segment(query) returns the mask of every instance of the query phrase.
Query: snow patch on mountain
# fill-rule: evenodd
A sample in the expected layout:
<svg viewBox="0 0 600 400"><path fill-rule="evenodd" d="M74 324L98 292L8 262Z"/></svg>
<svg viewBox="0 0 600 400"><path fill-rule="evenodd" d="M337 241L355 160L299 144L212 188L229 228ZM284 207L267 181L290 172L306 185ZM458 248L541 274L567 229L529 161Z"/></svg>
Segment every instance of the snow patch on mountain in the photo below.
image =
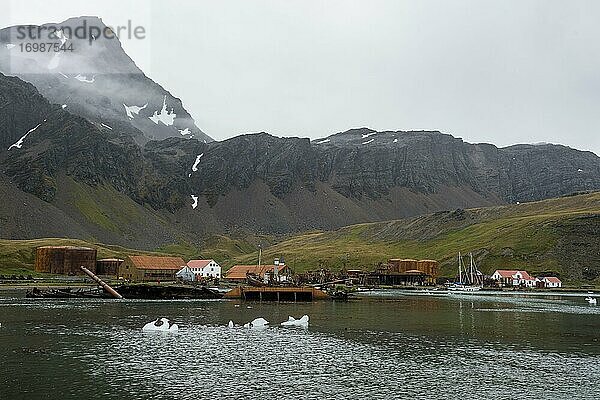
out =
<svg viewBox="0 0 600 400"><path fill-rule="evenodd" d="M123 103L127 116L131 119L133 119L135 115L139 115L139 112L147 107L148 103L147 103L143 106L129 106Z"/></svg>
<svg viewBox="0 0 600 400"><path fill-rule="evenodd" d="M330 142L330 139L322 139L324 140L320 140L316 142L314 143L316 144L322 144Z"/></svg>
<svg viewBox="0 0 600 400"><path fill-rule="evenodd" d="M88 83L94 83L95 81L95 76L94 76L90 79L87 78L87 77L80 74L79 74L74 78L81 82Z"/></svg>
<svg viewBox="0 0 600 400"><path fill-rule="evenodd" d="M195 161L192 167L192 171L195 172L199 171L197 167L200 161L204 154L203 152L202 154L201 154L197 156Z"/></svg>
<svg viewBox="0 0 600 400"><path fill-rule="evenodd" d="M163 100L163 104L162 108L160 112L156 111L154 112L153 116L148 118L158 125L160 121L167 126L173 126L176 116L172 108L169 112L167 109L166 100L166 94Z"/></svg>
<svg viewBox="0 0 600 400"><path fill-rule="evenodd" d="M190 129L188 128L184 128L186 129L178 130L181 135L183 136L190 135L191 133Z"/></svg>
<svg viewBox="0 0 600 400"><path fill-rule="evenodd" d="M23 142L28 135L38 129L41 125L41 123L35 127L31 129L16 142L9 147L8 150L12 150L10 149L15 148L21 149L23 144ZM45 119L44 122L46 121Z"/></svg>
<svg viewBox="0 0 600 400"><path fill-rule="evenodd" d="M373 133L363 134L362 135L362 139L364 139L376 134L378 133L376 132L371 132Z"/></svg>
<svg viewBox="0 0 600 400"><path fill-rule="evenodd" d="M362 143L362 145L366 145L374 141L376 139L371 139L367 141Z"/></svg>

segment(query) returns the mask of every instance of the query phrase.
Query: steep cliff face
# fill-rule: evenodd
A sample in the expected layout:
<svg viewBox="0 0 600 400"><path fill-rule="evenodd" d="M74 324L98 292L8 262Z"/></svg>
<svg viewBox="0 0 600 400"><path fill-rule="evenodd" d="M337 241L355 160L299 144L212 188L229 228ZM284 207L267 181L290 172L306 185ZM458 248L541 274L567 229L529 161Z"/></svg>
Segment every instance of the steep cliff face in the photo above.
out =
<svg viewBox="0 0 600 400"><path fill-rule="evenodd" d="M211 232L249 231L267 234L282 234L313 229L329 229L360 222L387 220L444 210L537 200L576 192L600 189L600 159L595 154L554 145L522 145L500 148L487 144L470 144L452 136L438 132L377 132L367 129L355 129L315 141L299 138L279 138L263 133L239 136L220 142L175 137L148 142L141 148L128 126L110 126L73 114L69 108L49 103L31 84L0 74L0 169L7 194L16 190L33 195L55 208L54 215L62 213L81 224L79 229L107 241L143 246L144 241L158 245L167 237L199 238ZM11 213L23 213L18 221L26 221L29 211L15 203L11 205ZM147 223L141 224L138 218L130 218L123 210L144 216ZM15 229L2 229L9 235L16 235Z"/></svg>
<svg viewBox="0 0 600 400"><path fill-rule="evenodd" d="M94 17L78 17L58 23L39 26L15 26L0 30L0 69L4 74L17 76L31 83L51 102L66 106L68 110L93 122L100 123L127 133L142 145L149 140L171 137L193 138L208 142L213 140L198 128L181 101L145 75L124 51L118 38L99 33L108 29L101 19ZM33 45L38 46L52 44L52 51L26 51Z"/></svg>

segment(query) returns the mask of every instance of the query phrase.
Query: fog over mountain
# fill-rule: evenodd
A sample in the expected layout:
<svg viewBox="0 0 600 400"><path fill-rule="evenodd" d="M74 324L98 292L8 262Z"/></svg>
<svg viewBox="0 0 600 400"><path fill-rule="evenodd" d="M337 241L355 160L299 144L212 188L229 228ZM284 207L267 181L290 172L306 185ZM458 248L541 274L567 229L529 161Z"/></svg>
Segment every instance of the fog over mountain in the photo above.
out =
<svg viewBox="0 0 600 400"><path fill-rule="evenodd" d="M500 147L521 143L551 142L600 153L599 122L597 110L600 60L596 44L599 34L600 3L592 0L560 1L539 0L483 2L477 0L369 1L326 1L308 0L300 2L256 1L180 1L172 4L162 1L121 1L85 2L66 0L58 3L35 1L9 1L0 19L1 27L25 23L41 24L83 15L99 15L109 25L126 25L128 21L146 27L147 37L143 40L123 40L124 49L147 75L180 98L201 129L219 141L242 133L266 131L278 136L299 136L314 139L363 125L378 130L440 130L473 143L488 142Z"/></svg>

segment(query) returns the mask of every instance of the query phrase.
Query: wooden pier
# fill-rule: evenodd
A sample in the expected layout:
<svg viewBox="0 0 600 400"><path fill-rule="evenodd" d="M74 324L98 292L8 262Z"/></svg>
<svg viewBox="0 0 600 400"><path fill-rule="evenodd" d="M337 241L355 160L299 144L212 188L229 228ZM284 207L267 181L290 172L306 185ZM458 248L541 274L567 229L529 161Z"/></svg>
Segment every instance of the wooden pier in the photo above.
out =
<svg viewBox="0 0 600 400"><path fill-rule="evenodd" d="M316 300L325 300L330 297L324 291L310 287L264 287L238 286L225 294L224 298L248 300L251 301L265 301L308 302Z"/></svg>

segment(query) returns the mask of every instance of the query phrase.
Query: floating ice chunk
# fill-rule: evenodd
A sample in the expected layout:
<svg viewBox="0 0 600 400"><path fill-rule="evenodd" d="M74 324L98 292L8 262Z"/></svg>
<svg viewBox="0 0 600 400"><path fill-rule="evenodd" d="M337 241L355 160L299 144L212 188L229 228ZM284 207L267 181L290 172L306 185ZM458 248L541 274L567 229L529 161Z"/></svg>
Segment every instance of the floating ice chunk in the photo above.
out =
<svg viewBox="0 0 600 400"><path fill-rule="evenodd" d="M79 74L74 78L81 82L88 83L94 83L95 81L95 76L94 76L90 79L87 78L87 77L80 74Z"/></svg>
<svg viewBox="0 0 600 400"><path fill-rule="evenodd" d="M199 163L201 158L203 157L204 153L201 154L197 156L195 161L191 169L192 169L193 172L197 172L198 170L197 166L198 166Z"/></svg>
<svg viewBox="0 0 600 400"><path fill-rule="evenodd" d="M157 318L156 320L148 323L142 328L142 331L149 332L147 331L168 332L178 332L178 324L171 324L167 318Z"/></svg>
<svg viewBox="0 0 600 400"><path fill-rule="evenodd" d="M578 169L577 172L583 172L583 170L582 169Z"/></svg>
<svg viewBox="0 0 600 400"><path fill-rule="evenodd" d="M113 130L113 128L103 123L101 123L102 126L110 130Z"/></svg>
<svg viewBox="0 0 600 400"><path fill-rule="evenodd" d="M61 107L62 109L66 109L67 108L67 104L63 104Z"/></svg>
<svg viewBox="0 0 600 400"><path fill-rule="evenodd" d="M31 129L24 135L15 143L11 145L8 149L9 150L13 149L11 148L16 148L21 149L22 145L24 140L28 135L29 134L33 132L41 126L41 124L38 124L37 126ZM46 121L45 119L44 122Z"/></svg>
<svg viewBox="0 0 600 400"><path fill-rule="evenodd" d="M324 140L320 140L316 142L314 143L316 144L322 144L330 142L330 139L322 139Z"/></svg>
<svg viewBox="0 0 600 400"><path fill-rule="evenodd" d="M125 104L122 105L124 106L127 116L131 119L133 119L134 118L134 114L138 116L139 112L147 107L148 103L144 104L146 105L140 107L138 106L128 106Z"/></svg>
<svg viewBox="0 0 600 400"><path fill-rule="evenodd" d="M363 134L362 135L362 139L364 139L376 134L378 132L371 132L373 133Z"/></svg>
<svg viewBox="0 0 600 400"><path fill-rule="evenodd" d="M169 126L173 125L176 115L172 108L169 112L167 109L166 102L166 94L163 100L163 104L162 108L159 112L155 111L152 117L148 118L158 125L161 121L164 125Z"/></svg>
<svg viewBox="0 0 600 400"><path fill-rule="evenodd" d="M192 195L191 196L193 201L192 208L193 209L195 209L197 207L198 203L198 196Z"/></svg>
<svg viewBox="0 0 600 400"><path fill-rule="evenodd" d="M230 320L228 324L228 328L234 328L234 324L232 320Z"/></svg>
<svg viewBox="0 0 600 400"><path fill-rule="evenodd" d="M309 319L308 315L304 315L301 319L296 320L293 316L289 316L288 321L285 321L280 324L283 326L296 326L307 327L309 323Z"/></svg>
<svg viewBox="0 0 600 400"><path fill-rule="evenodd" d="M593 297L589 296L584 299L591 305L596 305L597 303L597 299L595 298L591 298Z"/></svg>
<svg viewBox="0 0 600 400"><path fill-rule="evenodd" d="M374 141L376 139L371 139L367 141L362 143L362 145L365 145L370 143Z"/></svg>
<svg viewBox="0 0 600 400"><path fill-rule="evenodd" d="M8 50L9 48L9 50L17 46L13 45L15 44L9 43L5 45Z"/></svg>
<svg viewBox="0 0 600 400"><path fill-rule="evenodd" d="M398 140L396 137L393 142L393 143L397 143L398 141Z"/></svg>
<svg viewBox="0 0 600 400"><path fill-rule="evenodd" d="M178 130L181 135L183 136L190 135L191 133L190 129L188 128L186 128L182 130Z"/></svg>
<svg viewBox="0 0 600 400"><path fill-rule="evenodd" d="M244 324L244 327L247 328L265 328L269 323L268 321L261 317L259 317L248 323Z"/></svg>

